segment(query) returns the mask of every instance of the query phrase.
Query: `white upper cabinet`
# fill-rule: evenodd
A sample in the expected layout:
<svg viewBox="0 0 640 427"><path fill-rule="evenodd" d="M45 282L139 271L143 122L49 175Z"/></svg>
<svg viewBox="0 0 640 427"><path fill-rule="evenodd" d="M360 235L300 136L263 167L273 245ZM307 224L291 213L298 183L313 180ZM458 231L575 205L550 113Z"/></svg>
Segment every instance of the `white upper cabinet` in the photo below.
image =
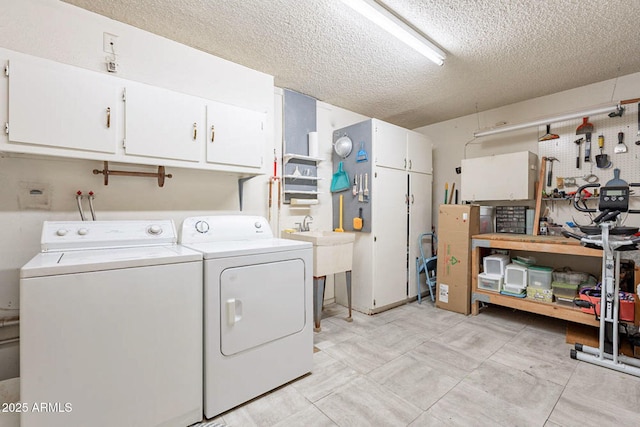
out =
<svg viewBox="0 0 640 427"><path fill-rule="evenodd" d="M408 171L432 174L432 144L427 137L419 133L411 131L407 131L407 167Z"/></svg>
<svg viewBox="0 0 640 427"><path fill-rule="evenodd" d="M0 152L50 156L220 171L253 175L266 173L265 155L269 152L268 139L273 133L267 126L272 105L262 93L273 93L273 80L264 78L261 73L250 71L256 78L255 95L238 93L238 106L220 102L207 90L210 98L191 95L102 72L93 71L5 49L0 47L0 64L7 67L7 75L0 75L0 123L6 123L6 132L0 133ZM227 80L234 82L233 75L224 75Z"/></svg>
<svg viewBox="0 0 640 427"><path fill-rule="evenodd" d="M375 165L409 171L432 174L432 145L426 136L419 133L384 122L377 120L373 120L375 148Z"/></svg>
<svg viewBox="0 0 640 427"><path fill-rule="evenodd" d="M373 126L373 132L375 159L375 165L405 170L407 166L406 144L407 138L407 130L397 126L374 119L372 122ZM355 148L359 147L359 141L353 141Z"/></svg>
<svg viewBox="0 0 640 427"><path fill-rule="evenodd" d="M266 142L266 114L226 104L209 101L206 107L207 112L206 129L206 160L210 163L256 168L260 168L263 163L263 155Z"/></svg>
<svg viewBox="0 0 640 427"><path fill-rule="evenodd" d="M127 83L125 97L125 150L126 154L197 162L200 158L203 149L205 137L205 103L203 99L144 84L131 82Z"/></svg>
<svg viewBox="0 0 640 427"><path fill-rule="evenodd" d="M122 88L115 79L87 70L37 58L9 60L9 101L8 126L10 142L68 149L105 153L116 153L118 130L118 112L122 102Z"/></svg>

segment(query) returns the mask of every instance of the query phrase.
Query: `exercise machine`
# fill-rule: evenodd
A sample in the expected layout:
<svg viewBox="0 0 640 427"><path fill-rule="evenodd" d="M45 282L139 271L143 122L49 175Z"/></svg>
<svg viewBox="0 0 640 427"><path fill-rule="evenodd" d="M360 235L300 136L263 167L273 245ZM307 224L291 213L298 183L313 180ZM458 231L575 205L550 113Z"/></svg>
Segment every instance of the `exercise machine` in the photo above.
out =
<svg viewBox="0 0 640 427"><path fill-rule="evenodd" d="M620 252L630 250L637 250L640 237L635 236L639 229L622 225L621 213L639 214L640 210L629 209L630 187L640 187L640 183L630 183L632 184L601 187L598 199L598 216L593 219L593 224L579 227L585 236L563 230L563 236L577 239L584 246L602 250L602 273L599 323L599 348L576 343L570 354L572 358L625 373L640 377L640 360L619 354L620 342L619 336L620 284ZM574 208L579 211L593 213L596 209L580 206L581 194L587 188L598 188L601 184L586 184L578 189L573 200ZM573 304L585 308L592 308L598 317L598 305L588 301L575 299Z"/></svg>

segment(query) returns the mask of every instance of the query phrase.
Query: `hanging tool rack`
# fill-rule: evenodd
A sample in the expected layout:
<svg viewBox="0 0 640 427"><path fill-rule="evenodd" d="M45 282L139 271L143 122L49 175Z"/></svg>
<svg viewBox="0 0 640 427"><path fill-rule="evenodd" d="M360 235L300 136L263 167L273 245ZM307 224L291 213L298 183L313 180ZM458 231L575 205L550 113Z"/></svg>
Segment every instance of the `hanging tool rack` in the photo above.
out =
<svg viewBox="0 0 640 427"><path fill-rule="evenodd" d="M158 170L156 173L148 172L125 171L111 170L109 168L108 161L104 161L104 170L94 169L93 172L94 175L103 174L104 176L104 186L108 185L109 181L109 176L122 176L145 177L150 177L157 178L159 188L164 186L165 178L173 178L172 174L165 174L165 166L158 166Z"/></svg>

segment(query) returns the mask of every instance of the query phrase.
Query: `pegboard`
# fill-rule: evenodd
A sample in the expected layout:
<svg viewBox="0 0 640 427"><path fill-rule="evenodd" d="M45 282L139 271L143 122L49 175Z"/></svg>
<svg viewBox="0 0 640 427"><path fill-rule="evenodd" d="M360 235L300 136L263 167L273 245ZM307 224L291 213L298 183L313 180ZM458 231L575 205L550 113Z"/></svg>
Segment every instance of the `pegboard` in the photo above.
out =
<svg viewBox="0 0 640 427"><path fill-rule="evenodd" d="M603 186L610 180L614 178L614 169L621 169L620 178L628 183L635 182L640 182L640 145L636 145L635 141L640 141L638 118L638 103L624 105L625 110L621 117L609 117L606 113L589 117L588 122L593 125L593 132L591 138L591 162L585 162L585 153L586 135L576 135L576 129L583 123L583 119L575 119L551 124L550 133L559 135L558 139L541 141L538 148L539 158L546 157L556 157L558 161L553 162L551 186L547 186L547 175L550 168L547 162L544 185L546 193L551 193L557 186L557 177L575 177L577 186L560 189L568 192L575 191L577 187L588 183L582 177L591 174L596 175ZM598 168L596 164L596 155L601 154L598 145L598 135L604 135L604 146L603 153L608 155L612 165L608 168ZM618 142L618 132L624 132L623 141L627 148L627 152L619 154L613 153ZM580 168L576 168L577 146L575 141L583 137L580 147ZM540 126L539 130L539 138L546 134L546 126Z"/></svg>

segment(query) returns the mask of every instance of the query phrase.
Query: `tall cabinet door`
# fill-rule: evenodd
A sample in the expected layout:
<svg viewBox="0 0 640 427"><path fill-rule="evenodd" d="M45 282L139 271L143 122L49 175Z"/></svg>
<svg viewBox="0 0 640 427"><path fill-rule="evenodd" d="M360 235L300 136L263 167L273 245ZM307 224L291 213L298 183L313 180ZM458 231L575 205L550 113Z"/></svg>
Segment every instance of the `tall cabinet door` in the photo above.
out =
<svg viewBox="0 0 640 427"><path fill-rule="evenodd" d="M409 177L409 239L408 243L409 249L409 297L417 296L416 268L416 260L420 255L418 243L418 238L422 233L431 232L432 218L432 188L433 176L429 174L410 172ZM423 291L426 290L425 279L421 275L421 287ZM431 253L425 253L428 257Z"/></svg>
<svg viewBox="0 0 640 427"><path fill-rule="evenodd" d="M432 174L432 144L427 137L416 132L409 131L407 134L407 156L408 160L407 169L410 171Z"/></svg>
<svg viewBox="0 0 640 427"><path fill-rule="evenodd" d="M106 153L115 153L117 145L117 114L121 104L121 87L113 77L71 66L40 59L25 60L13 59L9 64L9 141L51 147L75 149Z"/></svg>
<svg viewBox="0 0 640 427"><path fill-rule="evenodd" d="M129 83L126 88L125 121L125 150L126 154L192 161L199 161L203 149L205 121L205 103L202 99L161 88L141 84Z"/></svg>
<svg viewBox="0 0 640 427"><path fill-rule="evenodd" d="M407 232L407 172L381 167L374 167L374 191L372 195L373 211L372 215L374 240L373 247L373 289L374 309L383 306L405 300L407 294L406 290L407 276L407 244L406 240Z"/></svg>
<svg viewBox="0 0 640 427"><path fill-rule="evenodd" d="M407 130L391 124L379 121L374 119L372 122L373 129L372 130L374 142L374 160L376 165L397 169L406 169L407 159L406 145L407 135ZM354 150L359 148L360 141L353 141L354 145Z"/></svg>
<svg viewBox="0 0 640 427"><path fill-rule="evenodd" d="M266 141L266 114L226 104L215 102L207 102L207 115L206 156L207 162L229 165L260 168L262 164Z"/></svg>

